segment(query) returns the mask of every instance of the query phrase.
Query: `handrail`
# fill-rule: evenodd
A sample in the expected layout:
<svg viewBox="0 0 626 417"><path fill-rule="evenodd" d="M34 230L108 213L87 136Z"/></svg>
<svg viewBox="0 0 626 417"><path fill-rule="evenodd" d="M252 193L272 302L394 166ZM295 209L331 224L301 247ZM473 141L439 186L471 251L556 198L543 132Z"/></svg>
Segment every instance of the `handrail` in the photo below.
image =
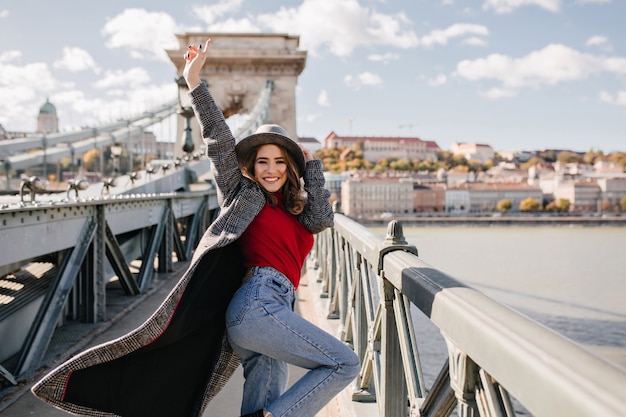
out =
<svg viewBox="0 0 626 417"><path fill-rule="evenodd" d="M380 417L417 416L448 416L456 408L459 416L514 416L521 411L537 416L623 416L626 409L626 371L596 356L573 342L428 265L418 257L416 248L405 242L401 225L394 221L389 224L387 238L384 242L363 226L337 212L334 227L318 234L314 252L324 290L322 296L329 297L329 318L341 318L343 340L353 345L362 362L362 371L354 387L353 401L366 401L376 399ZM411 310L418 310L438 328L446 343L448 360L443 363L440 374L429 388L425 386Z"/></svg>
<svg viewBox="0 0 626 417"><path fill-rule="evenodd" d="M0 239L5 245L0 253L0 300L5 297L0 307L0 339L4 340L0 352L0 378L14 384L34 370L45 355L53 335L59 325L71 320L89 323L105 322L108 318L107 289L121 286L124 295L133 296L147 292L156 272L167 273L174 271L174 262L188 262L210 219L218 209L215 188L198 191L116 196L120 198L67 202L59 204L36 205L0 210ZM34 282L40 279L32 271L34 265L44 265L53 277L34 289ZM11 357L18 357L9 367L4 364ZM139 272L133 271L140 263ZM19 303L21 308L11 308Z"/></svg>

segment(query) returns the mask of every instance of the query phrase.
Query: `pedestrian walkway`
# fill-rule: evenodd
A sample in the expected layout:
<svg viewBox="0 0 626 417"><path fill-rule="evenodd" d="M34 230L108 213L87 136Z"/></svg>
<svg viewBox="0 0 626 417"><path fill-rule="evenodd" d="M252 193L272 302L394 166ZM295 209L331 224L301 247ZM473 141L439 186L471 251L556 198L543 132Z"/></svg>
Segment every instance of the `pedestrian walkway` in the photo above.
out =
<svg viewBox="0 0 626 417"><path fill-rule="evenodd" d="M56 359L34 376L30 381L22 384L10 394L0 401L0 417L30 417L35 416L62 417L70 415L52 407L33 396L30 390L33 383L50 369L62 362L78 350L84 349L124 335L144 322L156 309L174 286L182 269L180 271L167 275L156 276L153 287L145 294L140 296L121 310L106 323L96 325L80 343L78 348L76 345L58 355ZM297 310L305 317L331 333L337 335L336 325L324 319L326 315L315 288L317 284L313 274L304 273L297 293L298 297ZM226 386L209 405L204 416L239 416L243 384L243 373L240 366ZM375 404L361 404L350 402L349 387L326 406L316 417L377 417ZM296 367L290 367L291 381L298 379L305 371ZM178 268L184 268L183 264Z"/></svg>

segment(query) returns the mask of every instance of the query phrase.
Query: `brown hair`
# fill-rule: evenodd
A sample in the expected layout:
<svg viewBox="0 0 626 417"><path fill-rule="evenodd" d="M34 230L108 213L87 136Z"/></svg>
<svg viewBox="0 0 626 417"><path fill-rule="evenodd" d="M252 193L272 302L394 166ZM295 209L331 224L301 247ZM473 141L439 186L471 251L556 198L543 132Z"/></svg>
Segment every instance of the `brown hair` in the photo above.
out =
<svg viewBox="0 0 626 417"><path fill-rule="evenodd" d="M306 201L299 176L297 167L294 159L286 149L278 144L274 144L279 148L286 162L287 168L287 178L285 183L279 192L283 194L286 209L295 216L303 212ZM277 197L272 193L268 192L262 187L254 176L254 168L257 154L260 147L265 145L260 145L250 150L243 158L240 164L240 168L244 176L258 184L264 192L267 202L271 205L275 207L278 203Z"/></svg>

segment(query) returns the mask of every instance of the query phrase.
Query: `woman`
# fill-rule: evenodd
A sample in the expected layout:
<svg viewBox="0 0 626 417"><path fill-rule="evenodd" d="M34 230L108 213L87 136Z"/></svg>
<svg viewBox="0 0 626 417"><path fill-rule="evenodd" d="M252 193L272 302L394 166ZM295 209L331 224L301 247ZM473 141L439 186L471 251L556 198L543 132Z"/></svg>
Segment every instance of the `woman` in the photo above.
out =
<svg viewBox="0 0 626 417"><path fill-rule="evenodd" d="M276 417L297 416L313 416L359 373L359 360L355 353L337 339L294 313L295 291L298 286L303 263L313 245L313 234L332 225L333 217L319 160L313 160L309 152L297 146L278 125L263 125L253 135L242 140L234 148L238 162L224 163L224 159L214 157L212 147L207 152L212 160L218 187L226 199L233 198L243 188L250 187L263 192L262 206L250 210L254 217L239 239L247 271L242 285L231 300L225 317L229 342L243 363L245 380L241 414L257 417L271 415ZM196 109L202 109L200 92L207 91L200 83L199 73L208 52L209 41L205 48L197 50L197 56L187 64L184 72ZM286 392L288 363L310 370ZM207 125L212 113L196 112L203 127ZM307 198L302 197L300 177L303 177ZM230 182L219 180L230 172L234 172ZM234 140L229 137L226 142L231 153ZM224 155L227 147L223 146L215 154Z"/></svg>
<svg viewBox="0 0 626 417"><path fill-rule="evenodd" d="M220 212L216 220L208 227L195 251L189 268L157 311L139 328L120 338L83 352L52 371L33 387L33 393L54 406L79 415L141 417L201 416L208 403L224 385L239 363L233 348L241 357L246 377L242 413L254 416L312 416L355 377L359 370L358 357L343 343L293 314L293 303L301 266L312 244L312 235L332 225L333 220L319 160L313 160L292 141L279 126L266 125L237 145L219 109L199 76L210 42L203 48L190 47L183 74L189 86L193 108L202 130L217 187ZM286 362L311 369L304 377L285 392ZM233 349L225 335L225 317L228 306L228 333ZM299 177L303 177L306 199L301 196Z"/></svg>

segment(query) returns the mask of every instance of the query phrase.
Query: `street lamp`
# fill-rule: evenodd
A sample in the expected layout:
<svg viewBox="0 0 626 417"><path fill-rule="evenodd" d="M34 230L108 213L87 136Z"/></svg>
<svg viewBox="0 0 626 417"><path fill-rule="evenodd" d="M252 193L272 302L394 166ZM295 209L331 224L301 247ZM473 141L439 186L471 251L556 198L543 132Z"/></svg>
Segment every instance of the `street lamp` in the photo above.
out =
<svg viewBox="0 0 626 417"><path fill-rule="evenodd" d="M119 170L119 159L122 153L122 147L119 143L114 143L110 148L112 159L113 157L114 163L114 171L116 175L118 174Z"/></svg>
<svg viewBox="0 0 626 417"><path fill-rule="evenodd" d="M10 186L10 178L11 164L9 159L7 158L8 159L3 159L2 162L4 168L6 179L6 189L7 191L11 189Z"/></svg>
<svg viewBox="0 0 626 417"><path fill-rule="evenodd" d="M192 137L190 121L194 114L191 104L191 100L188 94L188 86L183 76L181 76L176 80L178 87L178 96L180 108L178 114L186 119L186 126L182 138L183 143L182 150L187 154L191 154L194 149L193 137Z"/></svg>

